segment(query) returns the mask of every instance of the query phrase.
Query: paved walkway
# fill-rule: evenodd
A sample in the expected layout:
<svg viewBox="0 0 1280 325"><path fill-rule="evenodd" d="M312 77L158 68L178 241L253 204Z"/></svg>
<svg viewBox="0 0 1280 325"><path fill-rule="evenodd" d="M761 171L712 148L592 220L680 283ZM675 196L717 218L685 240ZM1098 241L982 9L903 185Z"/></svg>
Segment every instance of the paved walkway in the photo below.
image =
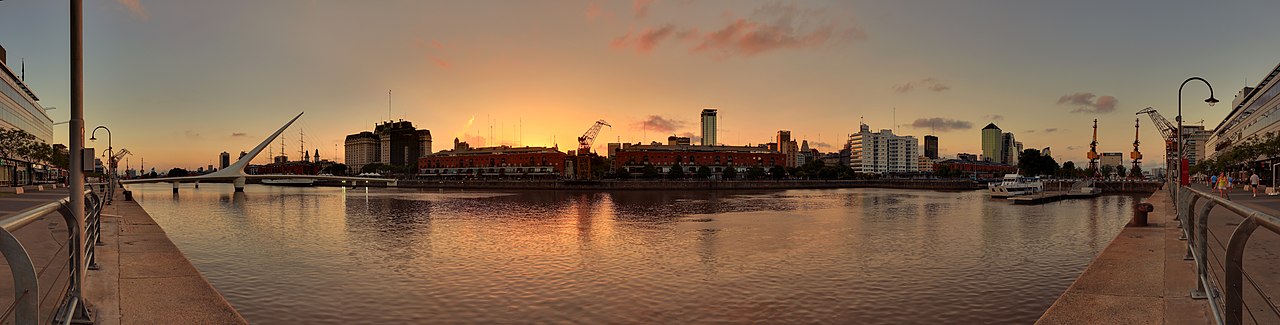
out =
<svg viewBox="0 0 1280 325"><path fill-rule="evenodd" d="M103 246L96 246L99 270L90 270L86 276L86 296L97 324L246 324L244 320L202 276L168 238L164 232L136 202L125 202L117 192L115 203L103 209ZM46 216L34 223L18 230L15 234L27 249L38 269L42 298L42 319L51 319L58 304L50 292L62 292L67 286L68 259L66 227L61 216L55 213ZM66 189L18 194L0 194L0 218L21 210L65 198L68 194ZM10 306L14 300L12 277L6 265L0 262L0 306Z"/></svg>
<svg viewBox="0 0 1280 325"><path fill-rule="evenodd" d="M89 272L86 282L87 298L94 304L96 324L248 324L207 281L168 238L164 231L136 202L126 201L117 193L113 204L103 209L103 246L98 246L98 263L102 269Z"/></svg>
<svg viewBox="0 0 1280 325"><path fill-rule="evenodd" d="M1187 294L1194 285L1193 263L1184 260L1185 242L1178 240L1180 230L1177 226L1176 215L1167 193L1158 191L1147 200L1157 208L1149 217L1150 227L1126 227L1099 256L1095 258L1082 274L1036 323L1039 324L1208 324L1211 318L1205 300L1191 300Z"/></svg>
<svg viewBox="0 0 1280 325"><path fill-rule="evenodd" d="M1271 232L1265 228L1259 227L1248 242L1244 255L1244 271L1246 275L1244 286L1244 302L1246 310L1243 316L1245 324L1280 324L1280 307L1275 306L1276 301L1280 301L1280 235ZM1223 280L1222 266L1226 243L1243 218L1224 208L1216 207L1209 217L1211 271L1220 284ZM1280 216L1280 196L1265 196L1261 190L1256 198L1250 193L1237 188L1228 192L1232 201L1273 216ZM1206 192L1210 190L1201 184L1196 184L1192 186Z"/></svg>

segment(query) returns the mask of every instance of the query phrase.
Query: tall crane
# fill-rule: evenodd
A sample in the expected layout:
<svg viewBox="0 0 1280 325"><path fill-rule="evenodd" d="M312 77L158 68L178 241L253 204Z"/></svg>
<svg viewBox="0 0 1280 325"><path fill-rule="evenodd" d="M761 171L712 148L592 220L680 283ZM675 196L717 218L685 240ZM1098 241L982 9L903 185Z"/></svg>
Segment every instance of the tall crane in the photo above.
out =
<svg viewBox="0 0 1280 325"><path fill-rule="evenodd" d="M1139 149L1139 145L1140 143L1139 139L1140 119L1135 117L1135 139L1133 143L1133 150L1130 156L1132 160L1132 166L1130 170L1134 172L1140 171L1140 166L1142 158L1142 154Z"/></svg>
<svg viewBox="0 0 1280 325"><path fill-rule="evenodd" d="M1098 142L1097 141L1097 119L1094 119L1093 124L1093 134L1092 141L1090 145L1090 150L1087 154L1087 158L1089 159L1089 168L1094 171L1095 175L1100 175L1098 163L1099 155L1096 150Z"/></svg>
<svg viewBox="0 0 1280 325"><path fill-rule="evenodd" d="M1176 163L1176 155L1177 147L1176 140L1178 131L1175 126L1166 119L1157 111L1150 106L1137 112L1135 115L1148 114L1153 123L1163 136L1165 141L1166 171L1172 171Z"/></svg>
<svg viewBox="0 0 1280 325"><path fill-rule="evenodd" d="M612 126L603 120L598 120L581 136L577 138L579 143L579 147L577 153L579 155L584 155L590 152L592 144L599 133L602 126L606 126L610 127Z"/></svg>
<svg viewBox="0 0 1280 325"><path fill-rule="evenodd" d="M593 178L591 169L592 160L598 156L591 152L591 148L594 141L603 127L612 127L605 120L597 120L582 136L578 137L579 146L574 158L574 178L583 180Z"/></svg>

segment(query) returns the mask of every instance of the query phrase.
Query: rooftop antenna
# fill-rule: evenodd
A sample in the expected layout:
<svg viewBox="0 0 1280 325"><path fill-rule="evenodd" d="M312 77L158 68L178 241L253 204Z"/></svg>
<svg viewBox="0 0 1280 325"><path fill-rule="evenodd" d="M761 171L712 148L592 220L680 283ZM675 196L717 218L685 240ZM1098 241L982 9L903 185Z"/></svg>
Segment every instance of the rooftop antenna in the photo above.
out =
<svg viewBox="0 0 1280 325"><path fill-rule="evenodd" d="M394 120L393 116L392 115L392 91L388 89L388 120Z"/></svg>
<svg viewBox="0 0 1280 325"><path fill-rule="evenodd" d="M21 65L20 80L25 82L25 58L22 58L21 61Z"/></svg>

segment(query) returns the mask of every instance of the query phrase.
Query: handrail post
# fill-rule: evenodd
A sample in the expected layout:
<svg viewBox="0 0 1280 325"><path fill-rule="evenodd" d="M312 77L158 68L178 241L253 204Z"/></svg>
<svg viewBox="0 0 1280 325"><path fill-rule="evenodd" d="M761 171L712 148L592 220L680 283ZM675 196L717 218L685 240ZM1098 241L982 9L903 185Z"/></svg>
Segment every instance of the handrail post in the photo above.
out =
<svg viewBox="0 0 1280 325"><path fill-rule="evenodd" d="M66 222L69 234L71 260L73 265L69 268L71 273L68 286L67 301L78 300L75 309L68 311L64 310L58 314L61 318L70 317L79 323L92 322L92 317L84 297L84 275L87 271L87 264L85 260L86 253L84 221L77 218L69 201L63 204L59 210ZM93 210L99 210L101 206L96 202L84 205ZM86 200L97 200L94 195L86 196ZM88 216L90 212L83 215Z"/></svg>
<svg viewBox="0 0 1280 325"><path fill-rule="evenodd" d="M14 281L15 313L15 324L41 324L39 311L40 295L37 274L33 262L23 246L10 231L0 228L0 251L6 259Z"/></svg>
<svg viewBox="0 0 1280 325"><path fill-rule="evenodd" d="M1258 225L1256 212L1248 217L1235 228L1229 240L1225 261L1225 280L1226 294L1225 311L1226 325L1237 325L1242 323L1243 310L1242 293L1243 252L1248 240Z"/></svg>
<svg viewBox="0 0 1280 325"><path fill-rule="evenodd" d="M1207 212L1198 219L1192 212L1196 203L1201 197L1197 195L1192 195L1187 201L1185 226L1180 234L1180 240L1187 240L1186 246L1186 250L1183 260L1194 260L1193 251L1195 245L1196 233L1194 232L1196 228L1196 220L1207 217ZM1202 209L1211 209L1213 200L1208 200L1209 202L1202 206Z"/></svg>
<svg viewBox="0 0 1280 325"><path fill-rule="evenodd" d="M1197 218L1198 226L1188 224L1190 226L1198 228L1200 232L1191 239L1189 243L1197 248L1196 254L1193 258L1196 266L1196 277L1197 283L1190 293L1191 299L1204 299L1208 298L1213 294L1212 290L1204 280L1208 276L1207 235L1207 227L1208 217L1216 202L1209 199L1201 208ZM1188 255L1192 254L1189 248Z"/></svg>

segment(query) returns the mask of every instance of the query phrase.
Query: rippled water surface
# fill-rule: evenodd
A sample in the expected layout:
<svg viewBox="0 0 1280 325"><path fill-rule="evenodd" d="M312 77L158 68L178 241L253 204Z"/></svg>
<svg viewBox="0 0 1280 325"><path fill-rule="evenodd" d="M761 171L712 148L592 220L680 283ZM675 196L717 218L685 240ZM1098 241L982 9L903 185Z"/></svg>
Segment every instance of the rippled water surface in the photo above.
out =
<svg viewBox="0 0 1280 325"><path fill-rule="evenodd" d="M527 192L495 193L398 190L345 190L338 188L290 188L250 185L244 193L233 193L227 184L203 184L200 189L183 188L176 197L168 185L131 186L140 202L198 268L250 322L262 324L441 323L841 323L846 324L1033 323L1102 248L1121 230L1135 198L1121 195L1024 207L986 198L982 192L941 192L880 189L803 190L759 192Z"/></svg>

